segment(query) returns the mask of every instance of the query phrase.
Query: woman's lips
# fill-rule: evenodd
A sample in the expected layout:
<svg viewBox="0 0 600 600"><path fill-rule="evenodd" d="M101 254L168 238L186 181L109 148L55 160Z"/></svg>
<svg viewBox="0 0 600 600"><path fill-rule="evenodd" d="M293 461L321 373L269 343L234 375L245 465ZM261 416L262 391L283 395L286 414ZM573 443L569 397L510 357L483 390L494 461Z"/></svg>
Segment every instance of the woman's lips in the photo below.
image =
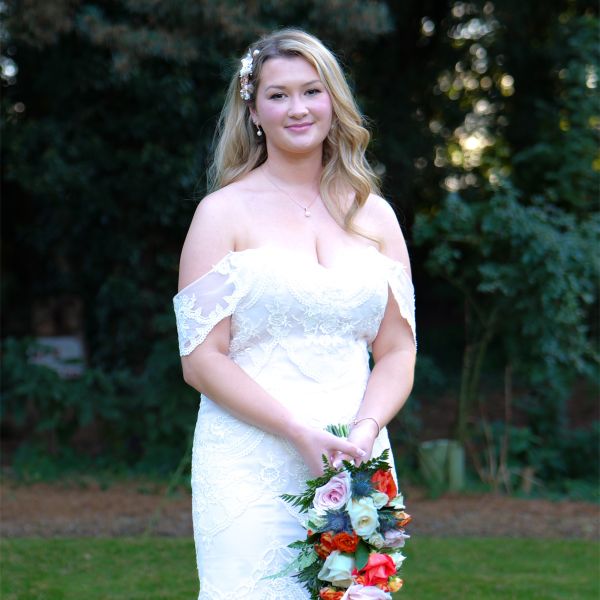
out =
<svg viewBox="0 0 600 600"><path fill-rule="evenodd" d="M313 123L304 123L300 124L296 124L288 126L287 125L287 129L291 129L292 131L296 131L298 132L307 130L312 124Z"/></svg>

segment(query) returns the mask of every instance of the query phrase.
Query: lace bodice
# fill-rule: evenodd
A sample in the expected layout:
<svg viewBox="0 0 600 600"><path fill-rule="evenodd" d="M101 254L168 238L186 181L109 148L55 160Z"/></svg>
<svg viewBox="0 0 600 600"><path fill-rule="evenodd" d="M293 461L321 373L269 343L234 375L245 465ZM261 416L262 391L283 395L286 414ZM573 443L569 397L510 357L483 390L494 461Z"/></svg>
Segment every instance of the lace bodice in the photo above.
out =
<svg viewBox="0 0 600 600"><path fill-rule="evenodd" d="M232 316L231 329L230 356L237 362L249 362L254 370L260 370L268 361L275 348L281 348L305 375L320 381L325 375L319 367L321 353L350 353L355 345L367 347L375 338L387 304L389 286L402 315L408 322L415 337L414 290L404 266L379 253L373 246L347 251L347 263L328 269L301 254L273 247L265 247L229 253L206 274L180 291L174 299L181 356L188 355L204 340L214 325L225 317ZM342 373L333 373L329 364L327 370L332 377L338 377Z"/></svg>

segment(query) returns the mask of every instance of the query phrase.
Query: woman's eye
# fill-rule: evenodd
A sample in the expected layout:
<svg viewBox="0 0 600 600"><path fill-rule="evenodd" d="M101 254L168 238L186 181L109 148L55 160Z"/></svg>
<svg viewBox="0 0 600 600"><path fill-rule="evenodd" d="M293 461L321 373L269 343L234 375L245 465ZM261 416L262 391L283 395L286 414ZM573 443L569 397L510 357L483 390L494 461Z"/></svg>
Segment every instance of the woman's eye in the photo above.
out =
<svg viewBox="0 0 600 600"><path fill-rule="evenodd" d="M283 97L283 94L281 93L276 93L272 95L271 94L270 99L279 99Z"/></svg>
<svg viewBox="0 0 600 600"><path fill-rule="evenodd" d="M315 95L321 92L321 90L316 88L314 89L307 90L307 94L311 95Z"/></svg>

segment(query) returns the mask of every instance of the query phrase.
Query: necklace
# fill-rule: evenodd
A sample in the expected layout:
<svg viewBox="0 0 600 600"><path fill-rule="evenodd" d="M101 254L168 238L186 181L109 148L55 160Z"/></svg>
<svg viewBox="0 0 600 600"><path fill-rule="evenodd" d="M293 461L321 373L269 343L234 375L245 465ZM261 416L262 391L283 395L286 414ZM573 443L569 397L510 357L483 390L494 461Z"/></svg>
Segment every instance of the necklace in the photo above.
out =
<svg viewBox="0 0 600 600"><path fill-rule="evenodd" d="M311 217L310 207L316 202L320 195L320 191L314 199L306 206L303 205L294 198L287 192L274 182L267 174L264 168L263 172L267 180L276 188L287 196L291 200L297 205L304 210L304 217Z"/></svg>

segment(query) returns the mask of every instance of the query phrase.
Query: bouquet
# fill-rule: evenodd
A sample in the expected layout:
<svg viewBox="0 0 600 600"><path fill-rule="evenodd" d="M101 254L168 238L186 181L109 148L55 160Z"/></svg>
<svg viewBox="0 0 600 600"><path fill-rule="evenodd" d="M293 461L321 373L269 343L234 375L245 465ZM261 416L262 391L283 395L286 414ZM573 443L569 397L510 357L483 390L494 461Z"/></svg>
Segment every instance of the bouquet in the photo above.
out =
<svg viewBox="0 0 600 600"><path fill-rule="evenodd" d="M281 572L271 577L285 576L293 573L310 593L312 600L391 600L390 592L397 592L404 583L397 573L405 557L399 552L408 537L403 527L412 519L404 510L403 496L399 494L388 461L389 451L385 450L381 455L357 466L345 460L340 468L333 468L324 456L324 475L306 482L306 491L298 495L283 494L282 499L307 514L307 535L305 539L294 542L288 546L299 551L296 559ZM337 435L347 437L347 428L343 426L329 426L328 430Z"/></svg>

